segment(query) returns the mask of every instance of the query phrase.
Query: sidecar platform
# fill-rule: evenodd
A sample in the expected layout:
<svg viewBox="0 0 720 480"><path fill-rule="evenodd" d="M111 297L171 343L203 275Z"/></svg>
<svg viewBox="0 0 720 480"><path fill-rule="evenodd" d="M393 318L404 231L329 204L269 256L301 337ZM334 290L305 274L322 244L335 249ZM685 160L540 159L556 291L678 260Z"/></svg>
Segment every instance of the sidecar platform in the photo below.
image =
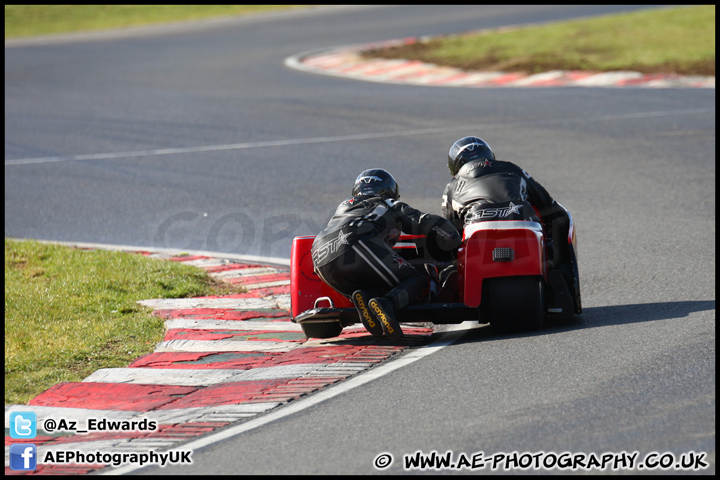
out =
<svg viewBox="0 0 720 480"><path fill-rule="evenodd" d="M293 322L299 324L308 338L331 338L339 335L343 328L355 324L361 323L357 310L353 308L335 308L329 298L325 297L317 300L315 308L305 311L293 318ZM399 323L459 324L468 320L479 320L480 313L478 308L469 307L462 303L431 303L427 304L418 304L394 312ZM317 307L318 302L326 300L332 305L329 307Z"/></svg>

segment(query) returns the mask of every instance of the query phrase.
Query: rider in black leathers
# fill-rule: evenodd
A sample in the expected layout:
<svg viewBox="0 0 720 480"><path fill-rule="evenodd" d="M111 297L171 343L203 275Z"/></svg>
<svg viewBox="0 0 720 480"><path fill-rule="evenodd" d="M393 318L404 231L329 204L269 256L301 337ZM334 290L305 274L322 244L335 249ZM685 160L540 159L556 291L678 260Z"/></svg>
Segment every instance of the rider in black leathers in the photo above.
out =
<svg viewBox="0 0 720 480"><path fill-rule="evenodd" d="M352 300L366 329L374 336L386 335L395 340L402 338L402 331L393 312L414 304L427 302L430 286L430 278L427 273L416 268L391 249L402 233L427 235L441 251L454 252L461 243L460 235L450 222L439 216L421 212L398 200L399 192L395 179L385 170L377 168L363 171L357 178L352 191L352 196L341 203L323 231L318 234L311 249L315 271L323 281L338 292Z"/></svg>
<svg viewBox="0 0 720 480"><path fill-rule="evenodd" d="M448 167L453 177L446 187L442 199L442 215L453 223L461 233L465 225L484 220L507 219L507 215L512 212L543 223L548 242L552 243L549 278L556 305L562 307L564 315L570 315L574 309L569 288L573 285L572 260L567 240L569 225L569 215L566 209L552 198L545 188L520 167L510 162L497 160L489 144L478 137L468 136L457 140L448 151Z"/></svg>

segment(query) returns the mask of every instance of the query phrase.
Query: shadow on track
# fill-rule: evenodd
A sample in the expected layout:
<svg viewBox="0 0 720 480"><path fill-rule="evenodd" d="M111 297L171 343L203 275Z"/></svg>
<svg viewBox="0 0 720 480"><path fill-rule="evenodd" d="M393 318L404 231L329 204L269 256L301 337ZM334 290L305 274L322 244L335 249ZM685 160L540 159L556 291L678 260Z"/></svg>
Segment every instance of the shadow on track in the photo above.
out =
<svg viewBox="0 0 720 480"><path fill-rule="evenodd" d="M715 300L689 301L623 305L583 308L583 313L574 317L570 320L564 321L548 318L540 331L512 334L502 334L494 332L489 325L470 330L459 343L471 342L482 340L491 340L495 338L522 337L544 335L580 329L666 320L684 318L695 312L715 310Z"/></svg>

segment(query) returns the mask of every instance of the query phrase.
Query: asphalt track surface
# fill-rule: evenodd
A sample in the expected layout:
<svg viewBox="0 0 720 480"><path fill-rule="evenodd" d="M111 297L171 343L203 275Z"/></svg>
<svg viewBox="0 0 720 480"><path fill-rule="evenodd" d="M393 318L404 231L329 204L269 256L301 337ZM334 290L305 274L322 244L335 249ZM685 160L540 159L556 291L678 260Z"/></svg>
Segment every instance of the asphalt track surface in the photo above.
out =
<svg viewBox="0 0 720 480"><path fill-rule="evenodd" d="M7 46L5 52L5 235L14 237L189 249L288 258L292 236L316 233L363 168L384 166L398 178L403 201L437 214L440 195L448 177L444 159L452 141L469 133L484 137L501 157L521 164L573 213L577 225L584 314L575 321L528 335L497 336L484 327L470 329L459 341L427 357L303 411L196 451L193 466L143 469L143 473L260 474L364 474L378 472L372 463L379 453L391 452L396 462L382 473L402 473L402 455L415 453L575 452L706 453L707 473L715 472L715 89L568 88L480 89L387 85L298 72L283 66L286 57L322 48L413 36L442 34L629 10L633 6L399 6L326 8L173 29Z"/></svg>

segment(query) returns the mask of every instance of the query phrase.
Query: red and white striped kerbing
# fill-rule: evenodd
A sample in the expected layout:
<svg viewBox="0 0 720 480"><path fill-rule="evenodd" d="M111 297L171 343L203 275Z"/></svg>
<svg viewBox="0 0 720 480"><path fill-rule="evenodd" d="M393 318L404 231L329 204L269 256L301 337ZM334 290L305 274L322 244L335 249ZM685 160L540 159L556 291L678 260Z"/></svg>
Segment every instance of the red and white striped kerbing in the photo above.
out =
<svg viewBox="0 0 720 480"><path fill-rule="evenodd" d="M20 474L9 468L9 445L22 442L37 444L39 460L50 452L65 450L100 451L104 453L163 450L192 438L249 418L348 378L412 346L426 344L433 329L404 325L405 338L399 343L370 336L360 324L347 329L336 339L306 339L299 325L291 322L289 307L289 268L204 256L171 256L163 253L137 252L146 255L197 266L224 281L245 286L247 293L217 297L145 300L139 303L153 308L155 314L165 319L166 335L153 352L137 359L125 368L100 369L81 382L60 383L35 397L26 405L5 405L5 424L8 429L10 412L33 411L38 417L38 437L23 441L5 436L5 474ZM112 421L146 419L156 421L159 427L153 431L125 432L97 432L84 434L48 433L42 430L44 419L62 419L77 421L77 429L86 429L88 418L105 418ZM61 474L83 474L102 469L106 465L50 465L38 463L38 469L28 473Z"/></svg>
<svg viewBox="0 0 720 480"><path fill-rule="evenodd" d="M381 59L362 59L361 52L385 46L414 43L423 40L417 37L369 44L334 48L293 57L285 61L287 66L310 72L376 82L433 86L459 87L621 87L674 88L715 88L715 77L693 76L685 76L673 74L645 74L627 71L605 72L565 71L550 71L531 75L513 72L469 71L426 63L415 60Z"/></svg>

